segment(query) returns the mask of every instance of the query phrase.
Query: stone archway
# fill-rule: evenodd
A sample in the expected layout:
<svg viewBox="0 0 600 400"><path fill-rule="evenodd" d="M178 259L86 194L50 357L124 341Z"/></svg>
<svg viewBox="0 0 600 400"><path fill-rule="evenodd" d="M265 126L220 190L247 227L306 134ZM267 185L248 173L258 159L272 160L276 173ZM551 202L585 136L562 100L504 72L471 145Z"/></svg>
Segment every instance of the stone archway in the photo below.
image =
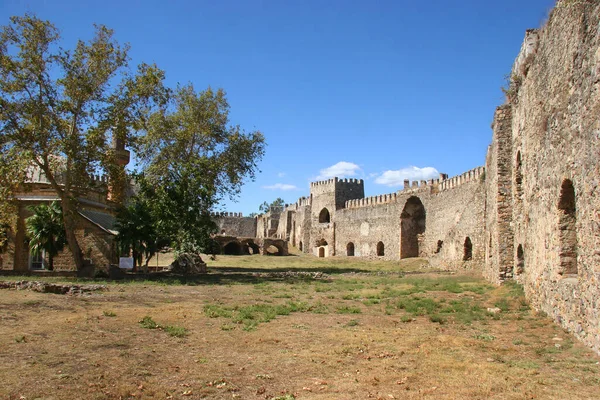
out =
<svg viewBox="0 0 600 400"><path fill-rule="evenodd" d="M349 242L346 247L346 255L349 256L354 256L355 252L355 247L353 242Z"/></svg>
<svg viewBox="0 0 600 400"><path fill-rule="evenodd" d="M223 246L223 254L226 255L241 255L242 253L242 247L240 243L236 241L232 241Z"/></svg>
<svg viewBox="0 0 600 400"><path fill-rule="evenodd" d="M400 258L404 258L419 257L421 251L419 242L421 235L425 232L426 222L426 214L425 209L420 199L415 196L411 196L406 202L401 215L401 227L400 250Z"/></svg>
<svg viewBox="0 0 600 400"><path fill-rule="evenodd" d="M571 180L567 179L562 182L558 206L558 212L559 216L558 220L559 238L560 246L559 250L560 266L559 273L562 275L570 275L578 273L578 243L576 223L576 198L574 186Z"/></svg>

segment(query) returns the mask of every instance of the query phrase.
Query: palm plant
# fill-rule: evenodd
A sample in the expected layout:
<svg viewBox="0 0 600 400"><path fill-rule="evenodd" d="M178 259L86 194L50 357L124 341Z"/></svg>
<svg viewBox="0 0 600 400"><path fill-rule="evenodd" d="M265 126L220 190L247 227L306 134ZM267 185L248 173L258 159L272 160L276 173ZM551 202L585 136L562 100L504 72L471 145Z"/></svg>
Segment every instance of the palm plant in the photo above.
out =
<svg viewBox="0 0 600 400"><path fill-rule="evenodd" d="M53 271L53 259L63 248L66 243L66 237L63 220L62 209L59 202L55 201L49 204L42 204L28 208L34 214L26 219L26 230L30 243L30 247L33 252L38 254L44 250L48 255L49 261L48 269Z"/></svg>

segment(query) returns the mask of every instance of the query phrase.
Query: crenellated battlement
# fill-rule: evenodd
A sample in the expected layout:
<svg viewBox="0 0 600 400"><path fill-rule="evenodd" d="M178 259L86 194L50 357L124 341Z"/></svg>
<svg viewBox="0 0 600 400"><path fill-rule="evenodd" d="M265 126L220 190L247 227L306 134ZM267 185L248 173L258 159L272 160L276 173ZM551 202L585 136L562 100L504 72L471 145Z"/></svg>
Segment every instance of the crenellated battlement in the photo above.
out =
<svg viewBox="0 0 600 400"><path fill-rule="evenodd" d="M211 215L213 217L221 217L240 218L245 218L241 212L211 212L210 216Z"/></svg>
<svg viewBox="0 0 600 400"><path fill-rule="evenodd" d="M464 173L445 180L439 183L439 190L442 191L452 189L462 185L466 183L473 182L479 180L485 173L485 167L481 166Z"/></svg>
<svg viewBox="0 0 600 400"><path fill-rule="evenodd" d="M397 201L397 193L392 193L388 194L367 197L365 198L349 200L345 202L345 208L350 209L364 207L374 205L393 203Z"/></svg>
<svg viewBox="0 0 600 400"><path fill-rule="evenodd" d="M296 211L300 208L310 206L311 204L311 200L309 197L305 197L303 196L298 199L295 203L288 205L287 204L285 210Z"/></svg>
<svg viewBox="0 0 600 400"><path fill-rule="evenodd" d="M337 183L344 184L364 185L364 180L362 179L357 179L347 178L341 179L336 177L331 179L319 181L311 182L310 184L311 188L315 187L329 186L333 185L334 187Z"/></svg>

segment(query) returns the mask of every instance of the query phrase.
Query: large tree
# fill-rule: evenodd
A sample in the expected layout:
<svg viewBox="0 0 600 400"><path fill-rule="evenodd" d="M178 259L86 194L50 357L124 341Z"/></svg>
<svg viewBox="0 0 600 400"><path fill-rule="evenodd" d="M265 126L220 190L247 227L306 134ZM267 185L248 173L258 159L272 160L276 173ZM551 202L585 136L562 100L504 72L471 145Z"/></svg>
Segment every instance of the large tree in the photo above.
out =
<svg viewBox="0 0 600 400"><path fill-rule="evenodd" d="M153 203L157 209L160 231L170 236L175 250L196 252L206 251L210 244L210 235L216 228L210 217L210 210L225 197L235 198L246 179L254 179L258 163L264 153L264 136L258 131L246 132L239 126L229 124L229 105L224 91L209 89L197 92L190 83L175 89L172 106L154 113L149 121L147 134L141 138L138 154L144 176L146 188L155 199Z"/></svg>
<svg viewBox="0 0 600 400"><path fill-rule="evenodd" d="M59 32L51 23L30 15L11 17L9 25L0 28L0 151L1 167L11 171L19 170L18 166L29 165L41 169L60 199L68 243L78 270L83 266L82 253L74 232L78 206L77 199L90 188L89 174L107 172L116 179L124 172L115 166L116 153L110 144L115 139L125 143L131 142L146 123L148 115L167 101L169 92L161 85L165 74L154 65L141 64L134 73L128 67L128 46L120 46L113 37L113 31L101 25L95 26L95 35L87 42L79 40L71 51L61 48Z"/></svg>

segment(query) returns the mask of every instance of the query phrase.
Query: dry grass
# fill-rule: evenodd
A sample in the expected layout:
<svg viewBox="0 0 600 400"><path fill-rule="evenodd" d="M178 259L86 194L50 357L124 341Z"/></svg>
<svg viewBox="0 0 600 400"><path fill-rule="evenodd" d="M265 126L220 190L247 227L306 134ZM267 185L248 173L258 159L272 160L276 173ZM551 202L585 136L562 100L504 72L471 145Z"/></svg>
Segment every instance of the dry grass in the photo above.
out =
<svg viewBox="0 0 600 400"><path fill-rule="evenodd" d="M208 276L182 282L175 280L110 283L110 291L86 296L64 296L21 291L0 292L0 398L87 399L167 398L246 399L471 399L595 399L600 382L598 358L546 318L529 311L518 286L492 287L472 273L449 274L424 271L422 261L401 262L367 261L356 259L317 259L305 256L279 257L221 257L211 263ZM288 270L328 272L326 279L268 273ZM487 313L488 306L504 310L498 314Z"/></svg>

